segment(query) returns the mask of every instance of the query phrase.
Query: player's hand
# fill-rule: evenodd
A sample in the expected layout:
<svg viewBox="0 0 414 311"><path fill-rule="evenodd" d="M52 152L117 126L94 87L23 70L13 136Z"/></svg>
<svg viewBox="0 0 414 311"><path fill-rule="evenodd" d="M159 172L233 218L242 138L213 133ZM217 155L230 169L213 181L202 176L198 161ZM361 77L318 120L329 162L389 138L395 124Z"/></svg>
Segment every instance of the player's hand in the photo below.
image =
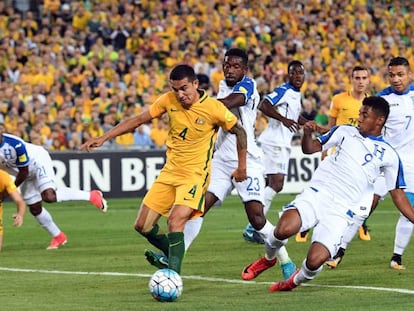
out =
<svg viewBox="0 0 414 311"><path fill-rule="evenodd" d="M247 174L246 169L238 168L232 173L232 176L235 180L237 182L241 182L247 179Z"/></svg>
<svg viewBox="0 0 414 311"><path fill-rule="evenodd" d="M23 216L19 214L13 214L14 224L12 224L16 227L18 227L22 226L23 222Z"/></svg>
<svg viewBox="0 0 414 311"><path fill-rule="evenodd" d="M319 128L319 127L316 123L315 121L310 121L306 122L303 126L304 133L305 132L309 133L313 132L317 132Z"/></svg>
<svg viewBox="0 0 414 311"><path fill-rule="evenodd" d="M282 124L286 127L292 132L295 133L297 132L299 128L299 124L293 120L287 118L283 118L282 120Z"/></svg>
<svg viewBox="0 0 414 311"><path fill-rule="evenodd" d="M85 151L85 150L89 152L90 151L93 149L100 147L106 141L100 137L95 137L97 138L92 138L88 140L83 144L79 146L79 148L81 151Z"/></svg>

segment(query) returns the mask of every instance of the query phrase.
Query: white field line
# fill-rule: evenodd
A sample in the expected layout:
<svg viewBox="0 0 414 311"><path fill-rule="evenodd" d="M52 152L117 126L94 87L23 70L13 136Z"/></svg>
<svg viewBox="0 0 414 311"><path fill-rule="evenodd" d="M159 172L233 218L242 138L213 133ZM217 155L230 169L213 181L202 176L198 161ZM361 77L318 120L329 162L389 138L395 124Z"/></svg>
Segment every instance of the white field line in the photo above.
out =
<svg viewBox="0 0 414 311"><path fill-rule="evenodd" d="M71 271L50 270L34 269L26 269L16 268L0 267L0 271L14 272L31 273L57 274L76 275L89 275L112 276L124 276L131 277L150 278L151 274L128 273L114 272L93 272ZM331 285L323 285L319 284L307 283L302 286L308 286L330 288L339 288L348 289L365 290L393 292L408 294L414 294L414 290L407 289L393 288L362 286ZM192 276L182 275L182 279L198 280L203 281L214 282L231 283L235 284L258 285L269 285L273 283L271 282L245 281L241 280L233 279L216 278L212 277Z"/></svg>

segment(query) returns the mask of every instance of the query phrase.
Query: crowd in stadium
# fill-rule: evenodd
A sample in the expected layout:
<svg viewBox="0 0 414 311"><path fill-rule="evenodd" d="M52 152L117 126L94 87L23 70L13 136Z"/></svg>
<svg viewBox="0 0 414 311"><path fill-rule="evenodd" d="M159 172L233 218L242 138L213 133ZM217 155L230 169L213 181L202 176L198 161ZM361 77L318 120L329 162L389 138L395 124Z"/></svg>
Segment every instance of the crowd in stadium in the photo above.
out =
<svg viewBox="0 0 414 311"><path fill-rule="evenodd" d="M248 52L250 63L250 75L256 79L261 95L268 93L285 80L287 64L294 59L300 60L306 67L306 81L302 88L304 115L324 125L328 121L327 113L332 95L349 87L349 72L356 65L361 64L371 70L371 92L374 93L387 86L386 65L391 56L404 56L414 65L413 43L411 37L414 30L414 1L381 1L359 0L331 1L318 0L300 1L274 1L270 0L252 1L153 1L109 0L71 1L67 0L11 1L0 1L0 122L4 122L8 132L53 151L74 150L89 138L101 135L122 120L130 117L145 109L163 92L169 89L167 78L170 69L176 64L185 63L194 66L201 85L214 97L223 76L221 64L225 51L231 47L240 47ZM133 133L123 135L108 143L107 148L133 149L164 149L168 129L168 120L160 119L142 126ZM258 134L266 125L266 120L259 116L257 122Z"/></svg>

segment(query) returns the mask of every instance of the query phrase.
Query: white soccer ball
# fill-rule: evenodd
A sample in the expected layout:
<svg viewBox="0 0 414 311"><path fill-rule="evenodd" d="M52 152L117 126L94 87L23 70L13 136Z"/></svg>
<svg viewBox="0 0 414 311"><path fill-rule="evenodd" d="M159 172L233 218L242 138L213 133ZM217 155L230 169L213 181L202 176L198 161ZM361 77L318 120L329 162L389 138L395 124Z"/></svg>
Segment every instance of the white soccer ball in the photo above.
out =
<svg viewBox="0 0 414 311"><path fill-rule="evenodd" d="M153 274L149 282L149 288L150 292L154 299L161 302L172 302L178 299L182 293L183 289L183 284L182 279L179 274L175 271L170 269L165 268L157 271Z"/></svg>

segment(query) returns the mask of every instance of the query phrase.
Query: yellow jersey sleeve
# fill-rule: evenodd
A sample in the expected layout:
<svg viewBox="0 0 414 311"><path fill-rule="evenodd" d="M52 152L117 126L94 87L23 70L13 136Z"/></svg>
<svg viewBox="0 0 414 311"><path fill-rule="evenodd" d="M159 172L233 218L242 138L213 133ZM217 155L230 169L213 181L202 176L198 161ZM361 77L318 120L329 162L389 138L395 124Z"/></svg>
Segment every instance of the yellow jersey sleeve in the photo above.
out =
<svg viewBox="0 0 414 311"><path fill-rule="evenodd" d="M2 170L0 170L0 191L2 192L6 190L8 194L16 191L17 189L14 182L8 173Z"/></svg>

